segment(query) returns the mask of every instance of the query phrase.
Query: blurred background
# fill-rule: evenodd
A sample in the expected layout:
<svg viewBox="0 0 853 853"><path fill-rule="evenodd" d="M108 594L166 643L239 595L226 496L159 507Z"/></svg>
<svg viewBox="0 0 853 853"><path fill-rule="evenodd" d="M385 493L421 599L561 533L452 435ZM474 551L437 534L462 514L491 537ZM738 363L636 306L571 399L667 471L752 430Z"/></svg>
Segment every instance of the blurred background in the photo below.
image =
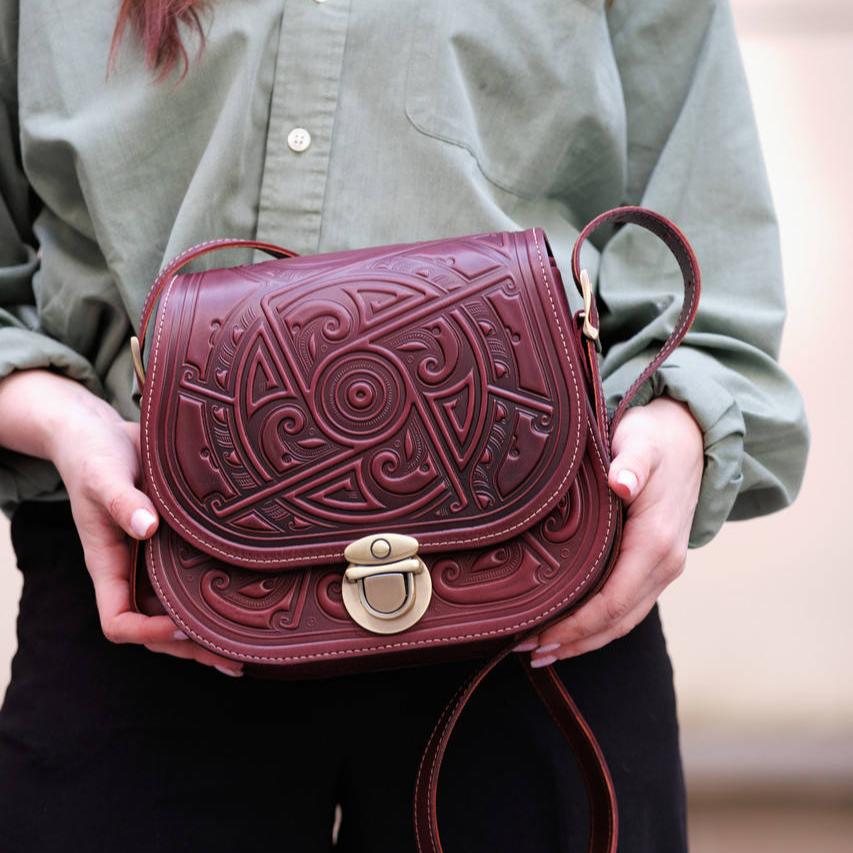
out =
<svg viewBox="0 0 853 853"><path fill-rule="evenodd" d="M849 516L841 501L853 476L853 443L849 436L849 409L839 404L839 394L853 390L845 319L853 309L853 292L849 286L853 184L853 4L848 0L732 0L781 228L789 313L781 359L803 392L812 430L812 449L802 492L794 507L767 518L728 524L710 546L690 554L686 573L663 597L661 607L675 669L691 810L693 853L763 851L799 853L853 851L853 570L846 534Z"/></svg>
<svg viewBox="0 0 853 853"><path fill-rule="evenodd" d="M732 0L782 231L789 314L781 360L804 393L812 430L812 450L803 491L794 507L764 519L728 524L710 545L690 555L687 572L663 597L661 607L675 668L691 811L692 853L853 851L853 565L847 540L850 513L843 501L853 478L853 441L849 436L850 407L838 406L840 392L853 389L849 370L853 289L847 281L851 257L853 180L853 2L849 0ZM0 691L8 681L19 587L5 522L0 517Z"/></svg>

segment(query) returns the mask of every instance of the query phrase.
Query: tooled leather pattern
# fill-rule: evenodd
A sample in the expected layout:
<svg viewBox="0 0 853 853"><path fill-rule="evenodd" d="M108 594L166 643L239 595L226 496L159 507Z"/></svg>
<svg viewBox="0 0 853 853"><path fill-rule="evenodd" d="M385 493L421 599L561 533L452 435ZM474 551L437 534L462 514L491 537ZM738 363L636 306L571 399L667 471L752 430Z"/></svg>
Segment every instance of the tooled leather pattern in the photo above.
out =
<svg viewBox="0 0 853 853"><path fill-rule="evenodd" d="M165 520L188 544L227 562L269 571L339 559L346 544L372 530L400 531L418 537L423 553L497 543L528 529L555 507L575 479L588 423L582 373L561 284L555 280L542 235L531 229L283 260L174 278L166 289L158 313L143 399L142 444L146 481Z"/></svg>
<svg viewBox="0 0 853 853"><path fill-rule="evenodd" d="M143 304L138 331L138 337L140 341L140 356L145 347L147 332L151 317L162 292L172 278L193 261L213 252L228 249L251 249L264 252L274 257L297 257L298 253L271 243L243 238L221 238L203 242L190 247L172 259L162 270L152 285Z"/></svg>
<svg viewBox="0 0 853 853"><path fill-rule="evenodd" d="M220 654L260 665L278 664L322 673L351 666L355 656L372 657L379 666L386 657L432 646L487 645L504 636L531 630L589 592L606 569L622 507L606 486L606 470L596 438L589 433L582 466L568 491L548 516L526 532L494 546L450 552L426 558L433 582L433 598L422 620L399 636L376 636L355 624L345 611L341 598L342 564L287 570L276 573L235 567L199 551L163 524L147 550L149 574L155 589L175 622L192 638Z"/></svg>
<svg viewBox="0 0 853 853"><path fill-rule="evenodd" d="M277 665L277 672L326 673L420 661L430 649L494 647L504 635L521 636L552 621L601 584L613 562L621 525L621 505L607 486L608 436L603 428L596 365L582 362L576 328L569 326L560 279L541 231L484 235L441 242L440 256L454 257L446 248L488 238L492 252L516 239L516 259L540 276L524 283L540 297L533 304L556 319L544 341L556 359L562 354L567 408L553 408L570 419L569 435L560 464L563 475L556 502L534 518L529 511L490 545L473 539L465 546L450 538L432 542L429 564L436 594L423 620L400 636L375 636L358 627L345 615L340 596L342 565L337 551L319 555L298 547L278 563L235 559L234 555L203 542L166 507L164 522L146 550L148 573L157 597L171 617L194 639L217 652L260 666ZM245 305L252 288L293 285L293 279L321 280L324 264L345 268L345 261L366 262L374 249L301 259L302 269L270 273L271 264L174 280L160 311L150 373L143 395L143 460L149 476L158 450L150 439L157 433L161 451L170 438L179 446L193 430L192 419L174 416L186 380L196 381L203 373L218 384L216 352L225 352L231 363L242 353L243 388L227 398L228 374L221 390L194 399L204 411L201 442L190 443L201 458L210 453L210 429L223 418L212 407L227 404L249 419L270 403L287 404L260 353L269 336L255 333L253 351L239 345L251 329L235 306ZM683 235L661 217L634 208L609 212L584 229L573 257L573 270L577 275L580 243L603 221L636 221L662 237L678 258L685 275L686 306L662 352L665 357L684 335L695 313L699 282L695 258ZM309 310L295 336L294 354L310 364L320 346L342 330L333 310L324 320ZM421 363L429 376L448 368L440 335L418 335L415 321L410 323L411 340L425 347ZM174 342L188 339L191 368L174 357ZM405 255L427 243L381 248L386 255ZM359 405L369 394L357 379L348 386ZM211 470L221 473L228 461L222 446ZM408 442L413 461L431 448ZM458 414L460 403L451 397L445 414ZM165 477L152 483L168 496L170 487ZM504 251L497 260L512 267L513 253ZM458 289L482 282L470 273ZM502 328L512 346L512 327L512 322ZM465 436L456 434L464 461ZM212 299L197 300L200 285ZM512 516L511 496L501 511ZM477 296L482 303L490 294L485 287ZM500 445L508 458L513 443ZM450 262L443 273L458 275ZM485 336L476 312L471 315ZM437 383L452 386L446 375ZM460 538L471 534L462 524ZM381 298L368 311L383 307Z"/></svg>

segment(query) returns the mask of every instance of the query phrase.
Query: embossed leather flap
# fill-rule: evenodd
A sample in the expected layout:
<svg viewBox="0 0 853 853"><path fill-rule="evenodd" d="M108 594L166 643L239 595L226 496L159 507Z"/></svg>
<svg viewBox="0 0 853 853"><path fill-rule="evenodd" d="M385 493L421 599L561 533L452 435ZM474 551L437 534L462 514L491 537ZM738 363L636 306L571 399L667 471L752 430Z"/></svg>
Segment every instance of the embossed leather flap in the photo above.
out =
<svg viewBox="0 0 853 853"><path fill-rule="evenodd" d="M546 237L539 228L277 260L174 277L161 298L153 328L141 417L145 486L168 525L198 549L234 565L273 570L339 561L347 544L372 531L402 532L417 538L424 554L485 546L516 536L544 517L568 490L581 464L587 429L587 406L576 343L561 282L552 269Z"/></svg>

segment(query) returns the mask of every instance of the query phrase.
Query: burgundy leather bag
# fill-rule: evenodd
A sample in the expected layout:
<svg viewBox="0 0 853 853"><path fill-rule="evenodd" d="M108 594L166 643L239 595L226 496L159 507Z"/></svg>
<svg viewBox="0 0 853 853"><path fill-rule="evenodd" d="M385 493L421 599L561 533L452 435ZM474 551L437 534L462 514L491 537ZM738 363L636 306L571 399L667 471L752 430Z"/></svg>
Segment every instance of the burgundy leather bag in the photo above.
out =
<svg viewBox="0 0 853 853"><path fill-rule="evenodd" d="M416 784L415 819L419 850L440 851L435 801L439 767L453 726L475 687L514 644L568 613L602 584L618 553L623 507L607 483L611 433L638 389L683 338L696 312L700 283L697 261L685 237L670 221L648 210L627 206L600 215L581 232L572 255L572 274L583 295L585 309L572 316L546 234L538 228L303 256L273 245L246 240L217 240L196 246L173 260L154 282L144 307L134 353L140 387L143 484L161 515L161 525L144 549L147 572L134 569L135 604L143 613L167 613L193 641L260 674L296 677L395 667L464 656L489 658L444 711L426 748ZM597 359L597 313L589 279L578 263L582 244L599 225L633 222L656 234L673 252L684 274L685 298L675 329L610 419L605 409ZM592 814L589 850L615 851L617 830L615 795L601 750L552 668L530 669L525 654L518 659L575 750L586 777ZM184 265L210 251L231 247L259 248L278 259L181 275ZM140 353L151 324L146 367Z"/></svg>

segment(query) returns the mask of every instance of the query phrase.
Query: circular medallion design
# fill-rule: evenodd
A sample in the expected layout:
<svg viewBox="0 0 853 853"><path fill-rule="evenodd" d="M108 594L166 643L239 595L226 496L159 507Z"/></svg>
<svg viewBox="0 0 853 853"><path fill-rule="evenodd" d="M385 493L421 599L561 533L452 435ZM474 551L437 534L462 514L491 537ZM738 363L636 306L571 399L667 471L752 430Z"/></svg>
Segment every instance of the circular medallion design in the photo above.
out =
<svg viewBox="0 0 853 853"><path fill-rule="evenodd" d="M400 376L389 367L388 362L368 353L362 353L343 362L334 362L325 370L318 383L318 422L332 434L352 439L373 439L390 429L399 428L405 399L405 392Z"/></svg>

